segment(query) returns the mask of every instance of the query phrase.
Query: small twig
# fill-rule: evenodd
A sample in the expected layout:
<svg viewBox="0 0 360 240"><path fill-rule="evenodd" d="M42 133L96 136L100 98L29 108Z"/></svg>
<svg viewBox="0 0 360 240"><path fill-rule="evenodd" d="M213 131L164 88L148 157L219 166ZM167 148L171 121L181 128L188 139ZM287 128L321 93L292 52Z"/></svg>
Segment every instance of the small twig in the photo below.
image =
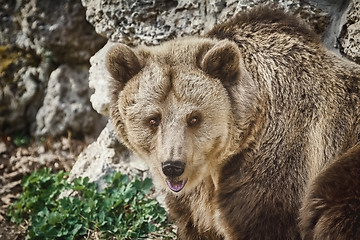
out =
<svg viewBox="0 0 360 240"><path fill-rule="evenodd" d="M69 150L70 154L73 154L72 143L71 145L72 134L70 130L68 130L67 133L67 137L69 146Z"/></svg>

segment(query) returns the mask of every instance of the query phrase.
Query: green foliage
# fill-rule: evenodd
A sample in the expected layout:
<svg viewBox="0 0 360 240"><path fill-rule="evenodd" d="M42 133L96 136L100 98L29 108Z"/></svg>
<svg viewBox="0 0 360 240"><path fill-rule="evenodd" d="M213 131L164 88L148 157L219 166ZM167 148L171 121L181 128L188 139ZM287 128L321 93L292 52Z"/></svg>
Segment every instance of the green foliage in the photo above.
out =
<svg viewBox="0 0 360 240"><path fill-rule="evenodd" d="M30 143L30 136L27 134L21 131L20 131L11 135L11 138L13 142L17 147L28 146Z"/></svg>
<svg viewBox="0 0 360 240"><path fill-rule="evenodd" d="M19 199L10 207L8 215L11 217L11 221L19 223L29 221L28 232L29 239L82 239L94 233L100 233L102 239L132 239L145 238L150 232L160 231L168 226L166 214L165 210L161 207L157 201L147 198L147 194L151 191L152 183L150 179L142 181L137 179L130 181L128 177L119 173L107 177L108 187L102 192L98 193L96 184L90 183L88 178L77 178L71 184L66 181L68 174L62 171L52 174L49 169L43 169L32 173L22 181L23 191ZM79 196L59 198L60 193L66 190L73 190L77 192Z"/></svg>

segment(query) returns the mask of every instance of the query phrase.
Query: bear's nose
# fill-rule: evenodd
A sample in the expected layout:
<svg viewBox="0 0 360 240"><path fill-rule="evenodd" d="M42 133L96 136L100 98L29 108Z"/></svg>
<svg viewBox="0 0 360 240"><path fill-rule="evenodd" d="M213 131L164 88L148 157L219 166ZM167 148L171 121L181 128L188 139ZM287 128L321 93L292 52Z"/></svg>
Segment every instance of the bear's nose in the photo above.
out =
<svg viewBox="0 0 360 240"><path fill-rule="evenodd" d="M181 161L167 161L163 163L162 164L162 170L165 175L170 178L172 178L179 177L184 171L185 165L186 164Z"/></svg>

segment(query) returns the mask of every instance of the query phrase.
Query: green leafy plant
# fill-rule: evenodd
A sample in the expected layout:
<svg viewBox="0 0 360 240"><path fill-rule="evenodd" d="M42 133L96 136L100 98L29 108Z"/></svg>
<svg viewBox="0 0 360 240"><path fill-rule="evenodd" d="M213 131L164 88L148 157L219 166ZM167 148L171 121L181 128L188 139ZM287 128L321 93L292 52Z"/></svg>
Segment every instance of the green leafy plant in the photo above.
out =
<svg viewBox="0 0 360 240"><path fill-rule="evenodd" d="M11 135L11 138L14 144L18 147L28 146L30 143L30 136L27 134L21 131L20 131Z"/></svg>
<svg viewBox="0 0 360 240"><path fill-rule="evenodd" d="M162 231L169 227L165 211L157 201L147 197L152 187L152 183L150 179L130 181L128 177L119 173L107 177L108 188L98 193L96 183L90 183L88 178L77 178L71 183L67 182L68 173L62 171L52 174L50 169L43 169L34 172L22 181L23 191L20 197L10 208L8 214L12 221L17 223L28 222L28 238L33 239L83 239L95 232L103 239L132 239L145 238L151 232ZM60 193L67 190L76 191L77 196L59 198Z"/></svg>

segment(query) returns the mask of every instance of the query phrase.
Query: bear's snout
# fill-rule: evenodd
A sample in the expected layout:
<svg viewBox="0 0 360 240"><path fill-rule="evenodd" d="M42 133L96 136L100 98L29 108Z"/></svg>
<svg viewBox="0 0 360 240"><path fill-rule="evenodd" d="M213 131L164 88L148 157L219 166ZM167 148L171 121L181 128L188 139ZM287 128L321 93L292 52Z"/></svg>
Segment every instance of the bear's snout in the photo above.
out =
<svg viewBox="0 0 360 240"><path fill-rule="evenodd" d="M183 174L185 167L185 163L181 161L167 161L163 163L162 164L162 170L165 175L170 178L174 178L178 177Z"/></svg>

